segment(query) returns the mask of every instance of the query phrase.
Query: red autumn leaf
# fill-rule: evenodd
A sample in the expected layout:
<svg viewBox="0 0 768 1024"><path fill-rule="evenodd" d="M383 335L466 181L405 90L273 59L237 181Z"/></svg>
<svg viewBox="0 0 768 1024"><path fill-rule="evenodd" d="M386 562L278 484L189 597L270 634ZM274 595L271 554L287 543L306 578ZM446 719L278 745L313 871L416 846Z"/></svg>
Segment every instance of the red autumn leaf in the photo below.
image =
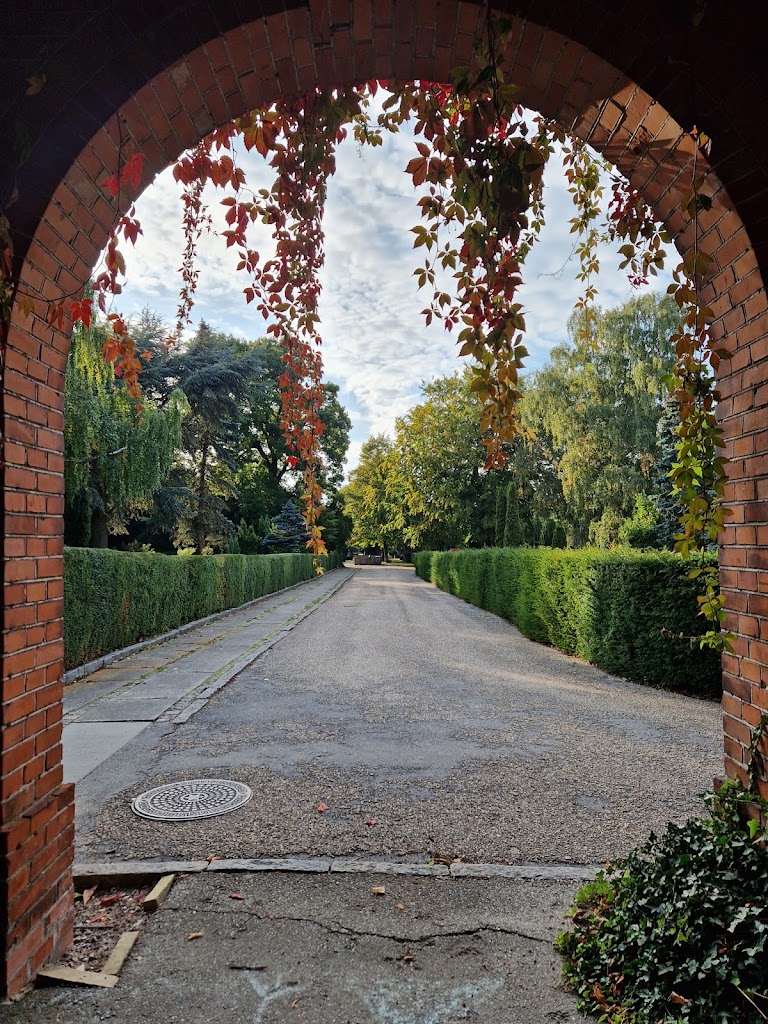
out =
<svg viewBox="0 0 768 1024"><path fill-rule="evenodd" d="M91 318L92 304L93 300L90 298L85 298L79 302L73 301L70 306L70 313L73 323L82 322L85 328L90 327Z"/></svg>
<svg viewBox="0 0 768 1024"><path fill-rule="evenodd" d="M125 894L121 892L121 893L112 894L104 897L99 901L99 906L106 907L114 905L124 898Z"/></svg>
<svg viewBox="0 0 768 1024"><path fill-rule="evenodd" d="M329 805L321 801L316 808L317 813L323 813L330 809Z"/></svg>
<svg viewBox="0 0 768 1024"><path fill-rule="evenodd" d="M423 184L426 180L428 165L428 161L423 157L416 157L409 162L406 168L406 172L412 175L413 182L415 186Z"/></svg>
<svg viewBox="0 0 768 1024"><path fill-rule="evenodd" d="M103 346L102 351L102 360L106 363L112 362L117 358L120 353L120 347L116 339L112 338L107 340Z"/></svg>
<svg viewBox="0 0 768 1024"><path fill-rule="evenodd" d="M144 154L136 152L130 156L123 166L122 175L135 191L137 190L141 179L143 168Z"/></svg>
<svg viewBox="0 0 768 1024"><path fill-rule="evenodd" d="M48 323L52 326L57 327L61 330L63 326L64 312L64 305L63 301L56 304L52 303L49 307L48 316Z"/></svg>
<svg viewBox="0 0 768 1024"><path fill-rule="evenodd" d="M116 172L102 180L102 186L108 189L112 197L116 196L119 190L120 184L120 178L119 173Z"/></svg>

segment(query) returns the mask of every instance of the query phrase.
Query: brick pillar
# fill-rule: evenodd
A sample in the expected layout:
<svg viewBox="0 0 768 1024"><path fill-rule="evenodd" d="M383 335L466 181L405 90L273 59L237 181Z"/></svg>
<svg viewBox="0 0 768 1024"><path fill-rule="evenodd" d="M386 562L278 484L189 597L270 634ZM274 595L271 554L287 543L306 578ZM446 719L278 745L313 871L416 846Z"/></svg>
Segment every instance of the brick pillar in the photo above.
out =
<svg viewBox="0 0 768 1024"><path fill-rule="evenodd" d="M733 653L723 656L723 707L725 767L727 775L747 780L748 747L763 714L768 713L768 315L766 299L753 251L747 250L734 253L734 287L747 297L742 307L734 309L733 332L736 350L721 386L720 414L729 444L729 482L725 494L732 512L720 547L721 585L726 597L727 616L726 627L737 635ZM757 783L760 794L768 799L768 779L764 770L768 759L768 738L762 738Z"/></svg>
<svg viewBox="0 0 768 1024"><path fill-rule="evenodd" d="M41 320L30 318L27 330L11 327L5 356L3 391L4 460L2 469L3 561L2 729L0 751L2 825L0 829L0 914L4 960L1 993L14 996L30 983L39 968L71 943L73 915L72 865L74 832L74 787L62 783L63 559L63 339Z"/></svg>

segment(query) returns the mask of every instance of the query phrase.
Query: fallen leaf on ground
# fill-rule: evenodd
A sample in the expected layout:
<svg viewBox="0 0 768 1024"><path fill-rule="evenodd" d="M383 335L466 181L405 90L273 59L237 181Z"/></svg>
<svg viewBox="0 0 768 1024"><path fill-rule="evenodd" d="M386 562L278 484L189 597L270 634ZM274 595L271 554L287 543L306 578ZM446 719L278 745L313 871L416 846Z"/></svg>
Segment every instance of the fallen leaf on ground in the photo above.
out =
<svg viewBox="0 0 768 1024"><path fill-rule="evenodd" d="M91 924L106 924L108 920L107 914L98 914L91 918L88 923Z"/></svg>
<svg viewBox="0 0 768 1024"><path fill-rule="evenodd" d="M382 895L386 893L386 890L385 886L374 886L371 890L372 894L378 895Z"/></svg>
<svg viewBox="0 0 768 1024"><path fill-rule="evenodd" d="M246 898L243 895L235 893L230 893L229 896L230 899L242 901Z"/></svg>
<svg viewBox="0 0 768 1024"><path fill-rule="evenodd" d="M220 859L217 855L210 855L206 857L206 861L207 863L211 863Z"/></svg>
<svg viewBox="0 0 768 1024"><path fill-rule="evenodd" d="M82 897L82 902L84 906L87 905L90 900L94 894L98 886L94 886L83 890Z"/></svg>
<svg viewBox="0 0 768 1024"><path fill-rule="evenodd" d="M323 813L330 809L329 805L321 801L316 808L317 813Z"/></svg>
<svg viewBox="0 0 768 1024"><path fill-rule="evenodd" d="M374 826L378 823L376 818L369 818L365 820L365 824L368 826Z"/></svg>
<svg viewBox="0 0 768 1024"><path fill-rule="evenodd" d="M204 934L204 932L191 932L188 936L188 941L201 938Z"/></svg>
<svg viewBox="0 0 768 1024"><path fill-rule="evenodd" d="M406 909L406 905L402 903L398 903L397 905L396 903L396 909L401 910L401 911Z"/></svg>
<svg viewBox="0 0 768 1024"><path fill-rule="evenodd" d="M99 901L99 906L106 907L111 906L115 904L125 897L124 893L111 894L113 895L106 896Z"/></svg>

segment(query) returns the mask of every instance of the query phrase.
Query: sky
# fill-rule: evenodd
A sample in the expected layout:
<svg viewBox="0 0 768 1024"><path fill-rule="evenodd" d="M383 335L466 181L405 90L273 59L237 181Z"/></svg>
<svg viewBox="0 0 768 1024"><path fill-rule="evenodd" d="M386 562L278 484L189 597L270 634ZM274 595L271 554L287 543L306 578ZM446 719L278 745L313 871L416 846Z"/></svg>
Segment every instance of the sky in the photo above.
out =
<svg viewBox="0 0 768 1024"><path fill-rule="evenodd" d="M336 173L330 184L325 213L326 253L320 309L325 376L340 385L340 400L353 422L346 471L355 467L363 442L374 433L393 433L395 420L421 400L420 384L453 372L461 366L454 337L438 322L427 328L421 311L428 303L429 293L419 291L413 273L424 250L413 250L411 228L418 223L418 193L404 169L415 153L412 134L385 135L383 147L360 147L351 138L339 146ZM530 353L526 369L541 369L552 347L567 340L566 322L581 291L569 220L575 213L559 160L553 156L545 176L546 226L526 265L518 300L523 303L527 328L525 343ZM182 242L180 189L169 168L157 177L136 202L137 216L144 230L134 250L125 245L128 277L118 303L121 314L134 317L146 306L173 323L178 302ZM204 318L214 330L249 339L263 337L267 324L242 295L248 279L235 271L236 251L214 235L204 235L199 246L200 277L192 315L194 328ZM634 294L613 250L607 248L600 253L599 303L607 308L624 303ZM239 157L251 188L270 185L266 164L256 153ZM216 222L222 192L206 193ZM263 261L271 251L267 232L256 244ZM670 278L659 276L657 288L665 288Z"/></svg>

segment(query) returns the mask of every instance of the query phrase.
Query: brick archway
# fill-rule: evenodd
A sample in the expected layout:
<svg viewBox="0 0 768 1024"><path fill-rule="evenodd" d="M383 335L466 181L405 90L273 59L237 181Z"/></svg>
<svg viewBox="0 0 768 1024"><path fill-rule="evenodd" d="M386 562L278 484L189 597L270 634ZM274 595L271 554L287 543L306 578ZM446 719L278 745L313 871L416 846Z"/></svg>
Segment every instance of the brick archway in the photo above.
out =
<svg viewBox="0 0 768 1024"><path fill-rule="evenodd" d="M73 787L61 784L62 632L63 388L68 336L43 323L15 314L8 334L4 386L4 568L1 904L4 910L5 990L20 991L46 959L70 941ZM466 61L483 14L475 3L439 0L391 5L348 0L312 0L230 28L199 46L188 45L178 60L142 81L122 103L110 106L89 140L50 184L39 216L21 210L35 230L22 244L21 288L45 299L82 288L105 241L114 212L98 183L116 170L118 129L127 150L141 150L154 174L214 127L279 95L323 83L379 78L448 80L451 68ZM730 338L735 353L722 384L722 410L733 458L728 496L735 510L722 547L723 584L728 593L729 627L739 634L737 653L725 659L725 771L742 774L750 728L768 706L768 556L760 550L768 538L768 329L768 310L758 259L740 213L713 172L709 182L714 204L703 220L705 249L716 257L711 296L717 314L716 335ZM679 196L690 180L691 141L670 112L604 56L577 41L576 25L568 34L518 16L513 63L522 101L576 131L624 172L665 222L682 252L691 244L690 228L678 210Z"/></svg>

